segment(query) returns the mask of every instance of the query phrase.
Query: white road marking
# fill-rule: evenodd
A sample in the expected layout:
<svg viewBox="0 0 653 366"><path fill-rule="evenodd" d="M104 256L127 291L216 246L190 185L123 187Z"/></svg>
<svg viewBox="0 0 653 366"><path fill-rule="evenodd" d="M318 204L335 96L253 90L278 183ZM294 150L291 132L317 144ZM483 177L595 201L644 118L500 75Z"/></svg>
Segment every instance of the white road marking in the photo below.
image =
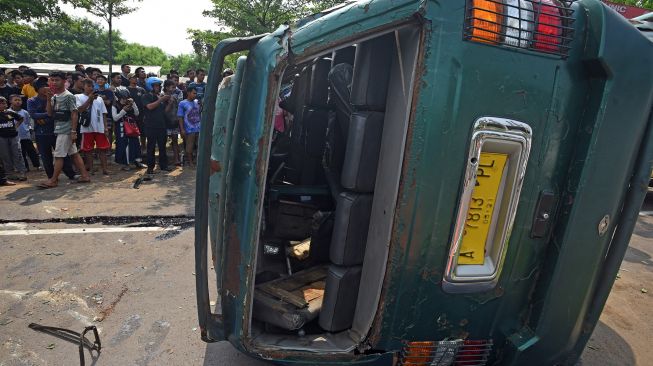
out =
<svg viewBox="0 0 653 366"><path fill-rule="evenodd" d="M175 230L179 230L181 228L177 226L165 227L159 227L156 226L152 227L98 227L76 228L54 229L26 229L4 230L0 231L0 236L15 236L38 235L74 234L110 233L129 232L159 232Z"/></svg>

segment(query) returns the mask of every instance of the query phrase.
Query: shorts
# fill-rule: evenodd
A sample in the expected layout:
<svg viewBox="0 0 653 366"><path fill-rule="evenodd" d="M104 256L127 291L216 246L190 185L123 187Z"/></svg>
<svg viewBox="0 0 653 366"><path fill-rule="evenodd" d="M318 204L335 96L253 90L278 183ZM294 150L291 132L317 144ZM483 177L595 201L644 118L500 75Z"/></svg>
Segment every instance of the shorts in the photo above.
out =
<svg viewBox="0 0 653 366"><path fill-rule="evenodd" d="M107 150L111 147L108 139L104 133L90 132L86 133L82 133L81 148L79 149L83 152L89 152L96 148L99 150Z"/></svg>
<svg viewBox="0 0 653 366"><path fill-rule="evenodd" d="M175 128L171 129L166 129L167 135L168 136L179 135L180 133L180 129L178 128Z"/></svg>
<svg viewBox="0 0 653 366"><path fill-rule="evenodd" d="M71 134L60 134L56 135L56 140L54 152L54 158L64 158L78 153L77 148L75 144L72 140Z"/></svg>

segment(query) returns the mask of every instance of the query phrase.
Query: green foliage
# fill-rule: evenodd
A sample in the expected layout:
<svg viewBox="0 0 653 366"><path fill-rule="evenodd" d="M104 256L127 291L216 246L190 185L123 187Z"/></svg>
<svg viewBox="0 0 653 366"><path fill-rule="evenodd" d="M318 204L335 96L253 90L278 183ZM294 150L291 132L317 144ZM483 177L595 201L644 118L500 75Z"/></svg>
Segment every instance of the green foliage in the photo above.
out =
<svg viewBox="0 0 653 366"><path fill-rule="evenodd" d="M214 9L203 11L204 15L215 18L220 27L218 31L211 31L192 29L187 29L195 54L201 63L208 65L215 46L224 39L232 37L247 36L270 32L282 25L291 23L305 16L313 14L343 2L343 0L324 0L320 1L300 0L212 0ZM235 68L237 60L243 53L228 55L225 61L225 67Z"/></svg>
<svg viewBox="0 0 653 366"><path fill-rule="evenodd" d="M633 6L650 9L653 10L653 0L607 0L614 3L615 3Z"/></svg>
<svg viewBox="0 0 653 366"><path fill-rule="evenodd" d="M15 23L0 23L0 56L9 61L21 62L84 63L106 63L108 50L107 44L108 34L98 24L86 19L71 19L67 17L63 17L55 21L36 21L32 26ZM126 42L117 33L114 40L116 48L121 49L126 46Z"/></svg>
<svg viewBox="0 0 653 366"><path fill-rule="evenodd" d="M115 61L117 64L130 63L141 65L162 65L168 61L168 57L163 50L157 47L144 46L136 43L129 43L117 51L115 57Z"/></svg>
<svg viewBox="0 0 653 366"><path fill-rule="evenodd" d="M320 11L341 2L337 0L324 0L320 1L302 0L259 0L255 1L245 0L212 0L214 9L204 11L204 15L215 18L220 25L230 29L230 34L238 36L248 36L272 31L282 24L288 24L300 18Z"/></svg>
<svg viewBox="0 0 653 366"><path fill-rule="evenodd" d="M3 23L12 21L16 22L21 21L30 21L38 19L54 18L60 14L60 10L57 0L0 0L0 23Z"/></svg>
<svg viewBox="0 0 653 366"><path fill-rule="evenodd" d="M193 54L184 54L182 55L169 57L168 61L162 65L162 73L167 73L171 69L176 69L183 76L187 70L192 69L202 68L208 71L209 64L207 60L201 58L197 55Z"/></svg>
<svg viewBox="0 0 653 366"><path fill-rule="evenodd" d="M131 1L127 0L68 0L73 6L82 8L89 12L89 13L102 19L109 23L111 22L112 18L117 18L137 10L136 6L130 6ZM134 0L140 3L141 0Z"/></svg>

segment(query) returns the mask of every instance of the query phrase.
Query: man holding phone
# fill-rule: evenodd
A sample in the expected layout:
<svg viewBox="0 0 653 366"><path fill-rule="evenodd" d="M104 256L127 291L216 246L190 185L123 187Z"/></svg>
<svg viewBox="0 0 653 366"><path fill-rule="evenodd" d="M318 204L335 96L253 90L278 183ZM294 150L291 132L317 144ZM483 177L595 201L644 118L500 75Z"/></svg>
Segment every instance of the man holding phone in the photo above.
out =
<svg viewBox="0 0 653 366"><path fill-rule="evenodd" d="M76 182L87 183L91 181L88 173L74 143L78 138L76 130L79 116L75 96L64 88L65 79L65 74L58 71L50 73L50 81L54 89L61 92L52 96L51 103L47 105L48 114L54 119L55 125L54 132L56 136L56 142L54 154L55 159L53 176L48 180L40 184L39 187L47 189L57 187L58 183L58 178L63 168L64 158L69 156L79 171L81 176Z"/></svg>
<svg viewBox="0 0 653 366"><path fill-rule="evenodd" d="M95 90L92 80L87 79L83 81L83 93L75 95L79 116L79 122L82 139L81 140L81 152L84 154L85 166L89 172L93 172L93 150L95 149L98 153L103 175L108 175L107 155L106 153L110 147L108 136L109 132L107 125L107 110L103 100Z"/></svg>

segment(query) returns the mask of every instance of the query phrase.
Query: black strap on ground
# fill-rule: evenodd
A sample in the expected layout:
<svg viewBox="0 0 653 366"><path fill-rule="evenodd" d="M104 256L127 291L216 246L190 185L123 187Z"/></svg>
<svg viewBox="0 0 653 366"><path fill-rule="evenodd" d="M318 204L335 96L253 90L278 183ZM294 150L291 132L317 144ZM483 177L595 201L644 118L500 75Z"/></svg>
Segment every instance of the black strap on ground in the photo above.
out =
<svg viewBox="0 0 653 366"><path fill-rule="evenodd" d="M98 332L96 326L89 326L84 328L84 330L81 334L77 332L68 329L48 326L46 326L34 323L30 323L28 327L34 330L49 334L59 338L79 345L80 366L85 366L84 347L88 348L92 358L93 356L92 351L97 351L99 355L101 348L101 344ZM85 336L89 331L93 331L95 341L93 342L89 341Z"/></svg>

